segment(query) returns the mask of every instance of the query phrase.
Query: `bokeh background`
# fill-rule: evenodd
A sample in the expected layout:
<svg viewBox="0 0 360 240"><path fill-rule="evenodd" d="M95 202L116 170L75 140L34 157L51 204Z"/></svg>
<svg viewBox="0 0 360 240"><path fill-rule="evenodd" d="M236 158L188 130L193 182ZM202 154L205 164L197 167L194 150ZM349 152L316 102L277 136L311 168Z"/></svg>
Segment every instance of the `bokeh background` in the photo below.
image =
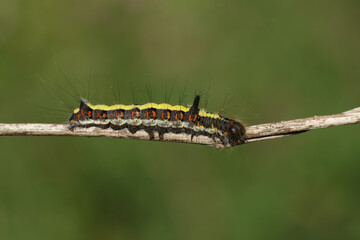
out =
<svg viewBox="0 0 360 240"><path fill-rule="evenodd" d="M250 1L242 0L214 1L72 0L57 1L25 0L5 0L0 3L0 122L66 122L70 111L59 103L61 98L71 99L63 89L73 92L61 70L78 91L84 93L91 89L91 102L114 103L113 92L120 92L123 104L132 103L134 94L139 104L148 101L146 86L150 86L154 101L161 103L174 84L170 103L176 103L186 85L185 102L190 104L196 90L208 96L207 110L216 112L226 101L226 116L236 116L248 125L318 115L337 113L360 106L360 2L355 0L275 1ZM0 239L261 239L360 239L360 126L353 125L317 130L291 137L246 145L221 151L204 146L118 139L62 137L0 137ZM62 107L68 113L53 111Z"/></svg>

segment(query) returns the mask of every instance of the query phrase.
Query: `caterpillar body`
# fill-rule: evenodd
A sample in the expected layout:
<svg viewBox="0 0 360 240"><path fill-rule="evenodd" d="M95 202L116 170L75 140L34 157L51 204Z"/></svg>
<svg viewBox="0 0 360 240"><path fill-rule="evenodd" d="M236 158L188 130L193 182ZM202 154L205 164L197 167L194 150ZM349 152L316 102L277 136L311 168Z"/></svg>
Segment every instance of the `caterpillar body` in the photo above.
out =
<svg viewBox="0 0 360 240"><path fill-rule="evenodd" d="M191 107L187 107L179 105L148 103L141 105L121 105L121 104L109 106L105 105L93 105L81 99L80 107L75 109L69 120L70 129L77 127L87 128L88 127L110 128L117 130L126 128L133 134L140 130L145 130L149 135L152 140L154 137L154 132L158 132L160 140L167 133L185 133L191 135L191 140L196 136L202 135L213 138L214 142L216 138L220 139L224 146L233 146L243 144L246 139L245 127L239 122L232 119L226 118L216 113L209 113L202 109L199 109L200 96L196 96Z"/></svg>

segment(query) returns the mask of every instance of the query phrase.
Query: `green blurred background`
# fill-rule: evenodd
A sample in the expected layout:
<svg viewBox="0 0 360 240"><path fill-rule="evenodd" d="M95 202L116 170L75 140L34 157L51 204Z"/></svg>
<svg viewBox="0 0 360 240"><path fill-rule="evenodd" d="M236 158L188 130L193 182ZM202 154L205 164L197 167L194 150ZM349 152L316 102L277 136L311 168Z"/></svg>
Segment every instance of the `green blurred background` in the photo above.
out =
<svg viewBox="0 0 360 240"><path fill-rule="evenodd" d="M356 0L274 1L248 1L244 0L218 1L67 0L63 1L19 0L4 0L0 4L0 122L66 122L69 114L62 114L39 107L55 108L60 96L67 96L58 85L70 89L56 65L59 65L78 89L85 90L91 77L92 102L113 103L111 85L121 92L122 103L132 103L131 83L139 103L148 101L145 84L151 85L154 101L162 103L164 94L176 82L170 102L174 104L187 82L186 103L191 103L195 90L208 92L208 111L218 111L226 98L232 98L227 108L227 116L235 116L249 125L281 120L336 113L358 107L360 102L360 2ZM359 126L354 125L318 130L291 137L246 145L221 151L204 146L118 139L62 137L0 137L0 239L306 239L360 239L360 167ZM50 88L55 98L49 95L45 88Z"/></svg>

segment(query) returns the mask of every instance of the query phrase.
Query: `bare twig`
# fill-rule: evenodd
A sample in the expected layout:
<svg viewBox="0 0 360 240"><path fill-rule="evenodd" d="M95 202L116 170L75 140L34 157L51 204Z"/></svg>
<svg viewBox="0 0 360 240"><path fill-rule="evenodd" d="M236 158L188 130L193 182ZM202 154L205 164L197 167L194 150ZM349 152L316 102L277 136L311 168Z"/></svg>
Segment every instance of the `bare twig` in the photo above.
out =
<svg viewBox="0 0 360 240"><path fill-rule="evenodd" d="M307 118L256 125L250 126L246 128L247 139L247 143L282 137L292 135L319 128L325 128L333 126L337 126L351 124L356 124L360 123L360 107L339 114L320 116L316 116ZM134 134L125 129L120 130L102 129L94 127L88 128L76 128L70 131L67 124L30 124L32 123L18 124L12 123L8 124L0 124L0 136L74 136L97 137L104 137L119 138L134 139L149 140L149 135L144 131L139 131ZM218 140L215 141L208 137L202 136L195 137L192 141L188 134L183 134L165 133L163 141L189 143L209 145L218 148L224 148L223 144ZM156 132L153 140L160 140Z"/></svg>

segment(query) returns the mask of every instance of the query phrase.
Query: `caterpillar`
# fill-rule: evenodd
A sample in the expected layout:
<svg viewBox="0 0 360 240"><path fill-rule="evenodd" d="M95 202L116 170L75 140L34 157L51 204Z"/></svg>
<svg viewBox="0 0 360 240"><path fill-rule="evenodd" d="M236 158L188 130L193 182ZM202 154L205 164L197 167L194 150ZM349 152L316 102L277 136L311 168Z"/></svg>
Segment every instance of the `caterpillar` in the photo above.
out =
<svg viewBox="0 0 360 240"><path fill-rule="evenodd" d="M69 120L69 126L71 130L77 127L85 128L90 127L98 127L103 129L110 128L117 130L126 128L133 134L140 130L145 130L149 135L152 140L154 137L154 132L158 132L160 141L166 133L185 133L191 135L191 140L196 136L203 135L211 138L215 141L216 138L220 139L224 146L233 146L243 144L246 139L246 133L245 128L240 122L227 118L223 117L217 113L211 113L207 112L203 109L199 109L200 96L196 95L191 107L187 107L179 105L172 105L165 103L160 104L152 103L148 103L141 105L123 105L121 104L109 106L105 105L93 105L81 98L80 107L75 109Z"/></svg>

